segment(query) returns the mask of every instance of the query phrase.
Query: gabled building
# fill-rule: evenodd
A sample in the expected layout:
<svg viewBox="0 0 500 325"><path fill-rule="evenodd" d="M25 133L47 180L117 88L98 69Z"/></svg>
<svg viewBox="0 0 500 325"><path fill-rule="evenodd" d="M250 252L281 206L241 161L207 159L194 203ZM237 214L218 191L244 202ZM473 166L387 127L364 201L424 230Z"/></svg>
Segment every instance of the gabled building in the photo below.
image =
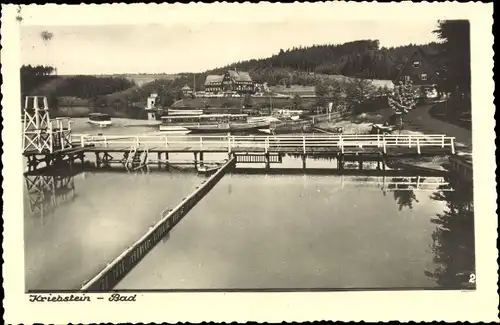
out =
<svg viewBox="0 0 500 325"><path fill-rule="evenodd" d="M393 81L395 84L401 81L405 81L412 80L415 89L420 91L422 94L431 91L436 90L440 79L438 72L432 66L427 58L425 53L419 48L408 58L395 80Z"/></svg>
<svg viewBox="0 0 500 325"><path fill-rule="evenodd" d="M193 92L191 88L186 84L182 89L181 89L184 96L188 96L193 94Z"/></svg>
<svg viewBox="0 0 500 325"><path fill-rule="evenodd" d="M228 70L225 74L221 75L208 75L206 79L204 85L206 93L207 92L218 94L219 93L235 93L239 94L254 93L254 84L248 72L244 72L233 70Z"/></svg>

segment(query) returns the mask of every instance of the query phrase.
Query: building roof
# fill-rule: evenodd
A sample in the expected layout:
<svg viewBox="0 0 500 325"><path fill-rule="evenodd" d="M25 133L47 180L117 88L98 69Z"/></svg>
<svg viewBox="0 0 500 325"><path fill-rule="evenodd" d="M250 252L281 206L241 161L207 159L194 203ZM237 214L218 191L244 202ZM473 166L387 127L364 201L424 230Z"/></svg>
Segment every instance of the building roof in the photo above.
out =
<svg viewBox="0 0 500 325"><path fill-rule="evenodd" d="M228 73L231 78L236 81L243 82L252 82L252 78L250 76L248 72L244 72L232 70L228 70ZM224 75L208 75L205 81L205 85L210 85L210 83L220 83L223 81Z"/></svg>
<svg viewBox="0 0 500 325"><path fill-rule="evenodd" d="M182 90L191 90L191 88L186 84L183 88L182 86Z"/></svg>
<svg viewBox="0 0 500 325"><path fill-rule="evenodd" d="M438 79L440 78L434 67L430 64L426 53L419 47L419 48L412 53L403 66L395 79L396 82L402 78L403 72L405 72L408 65L411 64L416 56L420 56L420 57L425 65L427 66L429 71L434 77Z"/></svg>
<svg viewBox="0 0 500 325"><path fill-rule="evenodd" d="M233 70L229 70L228 72L231 78L232 78L236 81L252 82L252 80L248 72L237 71Z"/></svg>
<svg viewBox="0 0 500 325"><path fill-rule="evenodd" d="M221 83L223 79L223 75L209 75L206 77L205 84L205 85L209 85L211 83Z"/></svg>

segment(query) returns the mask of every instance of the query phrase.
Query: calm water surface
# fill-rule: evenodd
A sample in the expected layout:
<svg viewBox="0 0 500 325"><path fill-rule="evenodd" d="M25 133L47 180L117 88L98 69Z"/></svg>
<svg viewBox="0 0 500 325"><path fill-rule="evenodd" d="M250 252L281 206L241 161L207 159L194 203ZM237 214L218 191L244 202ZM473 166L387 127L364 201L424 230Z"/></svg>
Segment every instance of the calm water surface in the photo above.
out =
<svg viewBox="0 0 500 325"><path fill-rule="evenodd" d="M450 212L450 203L440 197L441 193L410 191L384 192L360 177L349 177L351 183L342 185L342 176L284 176L228 175L182 220L164 241L159 243L131 273L118 285L116 289L232 289L337 288L416 288L451 287L463 281L464 277L456 274L474 270L472 214ZM459 220L449 230L449 217ZM452 198L457 192L443 192L446 197Z"/></svg>
<svg viewBox="0 0 500 325"><path fill-rule="evenodd" d="M202 179L192 174L163 173L159 174L93 173L86 172L69 179L74 184L74 192L70 191L64 196L47 191L43 206L50 207L52 199L57 199L57 207L42 214L36 211L41 205L36 203L37 194L25 195L24 218L25 261L25 281L27 290L78 289L83 283L94 276L109 263L137 240L153 225L159 220L162 210L169 205L175 206L201 183ZM46 182L52 182L54 177L45 177Z"/></svg>

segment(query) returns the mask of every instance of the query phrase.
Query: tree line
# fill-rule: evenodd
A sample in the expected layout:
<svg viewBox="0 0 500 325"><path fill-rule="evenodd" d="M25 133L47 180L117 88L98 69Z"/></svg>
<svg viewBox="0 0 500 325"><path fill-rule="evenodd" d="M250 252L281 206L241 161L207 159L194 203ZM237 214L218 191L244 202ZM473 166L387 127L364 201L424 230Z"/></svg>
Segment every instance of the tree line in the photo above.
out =
<svg viewBox="0 0 500 325"><path fill-rule="evenodd" d="M361 40L337 45L316 45L308 47L296 47L285 50L281 49L279 53L264 59L255 59L237 62L226 66L209 71L208 73L222 73L228 69L235 68L248 71L255 81L266 81L270 85L287 84L315 85L322 75L341 75L359 78L371 79L394 80L409 56L418 48L422 49L436 66L441 66L439 55L443 49L442 44L434 42L422 45L411 44L398 47L380 47L378 40Z"/></svg>

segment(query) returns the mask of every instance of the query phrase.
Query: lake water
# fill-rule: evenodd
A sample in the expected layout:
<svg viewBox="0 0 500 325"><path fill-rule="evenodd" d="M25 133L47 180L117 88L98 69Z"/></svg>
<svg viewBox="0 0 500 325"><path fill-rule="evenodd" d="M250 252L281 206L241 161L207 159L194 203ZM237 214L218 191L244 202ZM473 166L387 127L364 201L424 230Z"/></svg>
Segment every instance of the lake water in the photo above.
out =
<svg viewBox="0 0 500 325"><path fill-rule="evenodd" d="M166 206L178 204L182 198L190 193L201 183L202 179L192 174L161 173L156 175L116 173L86 173L73 176L74 194L70 193L64 202L60 194L47 191L44 207L50 206L50 200L55 197L60 201L56 209L40 214L35 209L41 205L30 204L38 195L25 195L24 237L25 241L25 274L26 290L79 289L84 282L90 279L143 235L150 227L160 220L161 213ZM52 177L45 177L47 182L52 181Z"/></svg>
<svg viewBox="0 0 500 325"><path fill-rule="evenodd" d="M390 190L391 183L404 182L411 179L393 177L266 175L228 174L215 187L118 285L116 289L222 289L345 288L412 288L455 287L464 280L457 274L474 271L473 220L470 202L463 198L464 191L422 191ZM73 191L54 209L43 214L31 212L28 194L25 201L25 243L26 285L28 290L77 289L146 232L159 219L162 210L176 205L205 179L192 174L160 172L131 174L112 172L86 172L73 177ZM430 182L443 181L433 176Z"/></svg>
<svg viewBox="0 0 500 325"><path fill-rule="evenodd" d="M461 270L454 268L457 273L472 270L471 254L464 253L460 245L469 240L467 249L471 249L473 234L470 219L467 227L462 224L441 236L435 220L447 219L447 202L431 198L432 192L403 191L385 192L364 181L362 177L349 177L350 183L342 185L341 176L287 176L229 175L224 178L183 220L170 234L168 240L158 244L140 264L118 285L116 289L250 289L381 288L430 288L457 283L458 277L443 280L451 274L441 275L448 266L437 262L441 253L437 247L445 247L452 256L452 262L460 266ZM443 243L451 233L459 231L463 236L462 243ZM464 215L455 218L472 218Z"/></svg>
<svg viewBox="0 0 500 325"><path fill-rule="evenodd" d="M395 183L415 182L417 178L348 176L260 175L228 174L185 217L114 289L294 289L391 288L461 288L468 282L469 274L474 271L474 223L471 185L456 187L454 191L429 191L394 189ZM41 207L35 190L29 195L25 192L24 223L26 290L49 290L78 289L138 239L158 220L163 210L176 205L206 179L192 173L176 172L127 173L98 171L80 173L71 177L51 176L30 180L36 183L35 189L45 187L44 212L37 210ZM150 127L121 127L98 130L84 126L77 132L120 134L156 130ZM331 167L335 163L328 160L307 160L308 167ZM301 167L301 159L287 158L280 167ZM449 179L421 177L418 182L440 183ZM66 190L56 190L55 183L64 183ZM205 159L220 159L207 155Z"/></svg>

